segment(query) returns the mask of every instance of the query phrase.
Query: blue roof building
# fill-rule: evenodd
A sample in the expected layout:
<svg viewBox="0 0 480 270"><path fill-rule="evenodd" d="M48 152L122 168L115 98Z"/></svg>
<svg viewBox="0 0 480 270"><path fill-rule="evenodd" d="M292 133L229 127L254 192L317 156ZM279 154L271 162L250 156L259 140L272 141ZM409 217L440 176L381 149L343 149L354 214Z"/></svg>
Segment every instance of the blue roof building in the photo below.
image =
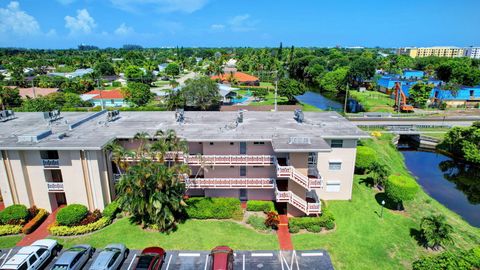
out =
<svg viewBox="0 0 480 270"><path fill-rule="evenodd" d="M402 77L406 79L423 79L423 78L425 74L423 71L415 70L405 70L403 71L403 75Z"/></svg>
<svg viewBox="0 0 480 270"><path fill-rule="evenodd" d="M480 87L476 86L478 87L463 87L460 89L455 91L449 90L445 90L437 88L432 89L431 93L430 98L434 98L445 101L454 101L452 100L459 101L476 100L480 101Z"/></svg>

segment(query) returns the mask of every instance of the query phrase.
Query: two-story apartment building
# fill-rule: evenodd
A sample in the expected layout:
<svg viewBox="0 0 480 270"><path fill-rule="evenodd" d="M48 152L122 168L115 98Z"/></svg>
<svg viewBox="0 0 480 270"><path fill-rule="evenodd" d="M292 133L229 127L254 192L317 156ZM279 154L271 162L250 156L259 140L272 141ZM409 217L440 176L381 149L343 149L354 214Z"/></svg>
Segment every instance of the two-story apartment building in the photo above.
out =
<svg viewBox="0 0 480 270"><path fill-rule="evenodd" d="M277 202L279 207L294 216L321 213L320 200L347 200L351 198L357 140L369 136L335 112L203 112L121 112L119 116L113 116L103 111L95 113L74 112L51 115L40 113L16 113L15 117L0 121L0 190L6 205L18 203L36 206L52 210L62 204L81 203L92 209L101 209L115 198L116 167L112 164L111 155L104 147L113 140L117 140L128 149L139 143L132 139L137 132L153 133L158 130L174 129L180 137L188 142L189 152L182 155L182 161L188 163L193 173L185 181L188 196L235 197L244 200L271 200Z"/></svg>

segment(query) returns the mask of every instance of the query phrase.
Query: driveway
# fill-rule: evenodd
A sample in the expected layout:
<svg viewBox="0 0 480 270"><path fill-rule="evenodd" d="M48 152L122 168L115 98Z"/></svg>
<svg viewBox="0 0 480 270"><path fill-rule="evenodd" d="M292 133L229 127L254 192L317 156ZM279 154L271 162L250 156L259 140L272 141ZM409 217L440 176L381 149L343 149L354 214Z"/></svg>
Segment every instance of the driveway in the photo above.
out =
<svg viewBox="0 0 480 270"><path fill-rule="evenodd" d="M158 87L151 88L151 92L155 93L158 96L164 96L165 94L165 90L169 89L172 87L168 84L166 85L165 85ZM185 84L185 80L193 78L198 74L194 72L190 72L186 74L182 76L178 79L176 79L180 86L184 86Z"/></svg>

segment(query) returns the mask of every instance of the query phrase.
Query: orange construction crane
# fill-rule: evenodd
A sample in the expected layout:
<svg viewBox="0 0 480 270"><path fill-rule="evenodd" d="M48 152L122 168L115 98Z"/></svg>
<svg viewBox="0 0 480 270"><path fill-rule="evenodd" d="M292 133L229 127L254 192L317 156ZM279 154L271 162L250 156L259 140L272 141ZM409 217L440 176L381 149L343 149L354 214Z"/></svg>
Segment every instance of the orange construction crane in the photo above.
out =
<svg viewBox="0 0 480 270"><path fill-rule="evenodd" d="M414 110L413 106L406 103L406 96L402 90L400 82L396 82L394 91L395 103L394 108L399 112L413 112Z"/></svg>

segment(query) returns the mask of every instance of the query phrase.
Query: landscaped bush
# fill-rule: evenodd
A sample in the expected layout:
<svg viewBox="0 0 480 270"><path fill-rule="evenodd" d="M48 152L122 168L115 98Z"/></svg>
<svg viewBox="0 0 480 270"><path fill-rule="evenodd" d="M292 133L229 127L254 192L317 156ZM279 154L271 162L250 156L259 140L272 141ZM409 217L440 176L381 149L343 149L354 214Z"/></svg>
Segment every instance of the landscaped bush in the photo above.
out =
<svg viewBox="0 0 480 270"><path fill-rule="evenodd" d="M22 226L20 225L0 225L0 236L7 235L18 234L21 232L22 228Z"/></svg>
<svg viewBox="0 0 480 270"><path fill-rule="evenodd" d="M255 229L260 231L264 231L268 230L268 228L265 224L265 220L264 218L259 216L251 215L247 220L247 224L249 224Z"/></svg>
<svg viewBox="0 0 480 270"><path fill-rule="evenodd" d="M265 212L275 211L275 207L273 202L271 201L264 201L254 200L251 200L247 201L247 208L245 208L249 211L261 211L267 213Z"/></svg>
<svg viewBox="0 0 480 270"><path fill-rule="evenodd" d="M86 225L95 222L101 218L102 216L101 211L97 209L92 212L93 213L88 213L86 217L81 221L80 222L78 225Z"/></svg>
<svg viewBox="0 0 480 270"><path fill-rule="evenodd" d="M385 192L387 197L398 204L398 209L400 209L402 201L408 201L414 199L416 194L420 188L414 178L400 175L390 175L386 183Z"/></svg>
<svg viewBox="0 0 480 270"><path fill-rule="evenodd" d="M103 216L106 217L111 218L109 219L114 219L116 215L120 210L119 204L118 201L113 201L105 207L102 213Z"/></svg>
<svg viewBox="0 0 480 270"><path fill-rule="evenodd" d="M44 209L38 209L37 213L27 224L26 223L22 229L22 232L26 234L29 234L33 232L45 219L48 215L49 213Z"/></svg>
<svg viewBox="0 0 480 270"><path fill-rule="evenodd" d="M88 210L86 206L78 204L71 204L59 210L56 217L56 220L59 225L68 226L74 226L79 224L88 214Z"/></svg>
<svg viewBox="0 0 480 270"><path fill-rule="evenodd" d="M280 223L280 221L278 213L274 211L269 211L271 212L267 212L267 216L265 220L265 224L266 226L276 230L277 228L278 230L278 226Z"/></svg>
<svg viewBox="0 0 480 270"><path fill-rule="evenodd" d="M325 209L320 217L294 217L289 219L289 232L294 233L299 232L300 229L304 229L310 232L320 232L322 228L329 230L334 228L334 217L330 212Z"/></svg>
<svg viewBox="0 0 480 270"><path fill-rule="evenodd" d="M108 217L103 217L101 218L95 222L86 225L74 226L59 226L55 224L55 225L48 227L49 231L52 235L59 236L78 235L92 232L100 229L108 225L111 221Z"/></svg>
<svg viewBox="0 0 480 270"><path fill-rule="evenodd" d="M28 220L29 214L27 207L25 205L17 204L16 205L12 205L6 208L0 212L0 224L17 225L22 225Z"/></svg>
<svg viewBox="0 0 480 270"><path fill-rule="evenodd" d="M467 251L455 252L455 253L446 251L439 255L433 256L425 257L413 262L412 268L415 270L441 270L446 269L465 270L480 269L480 247L478 247Z"/></svg>
<svg viewBox="0 0 480 270"><path fill-rule="evenodd" d="M243 216L243 212L241 208L240 200L235 198L221 198L198 197L194 198L187 199L187 213L190 218L201 219L228 219L232 218L237 219L241 219Z"/></svg>
<svg viewBox="0 0 480 270"><path fill-rule="evenodd" d="M364 173L377 159L377 155L374 149L371 148L366 146L358 146L357 149L356 160L355 165L356 171L360 173Z"/></svg>

